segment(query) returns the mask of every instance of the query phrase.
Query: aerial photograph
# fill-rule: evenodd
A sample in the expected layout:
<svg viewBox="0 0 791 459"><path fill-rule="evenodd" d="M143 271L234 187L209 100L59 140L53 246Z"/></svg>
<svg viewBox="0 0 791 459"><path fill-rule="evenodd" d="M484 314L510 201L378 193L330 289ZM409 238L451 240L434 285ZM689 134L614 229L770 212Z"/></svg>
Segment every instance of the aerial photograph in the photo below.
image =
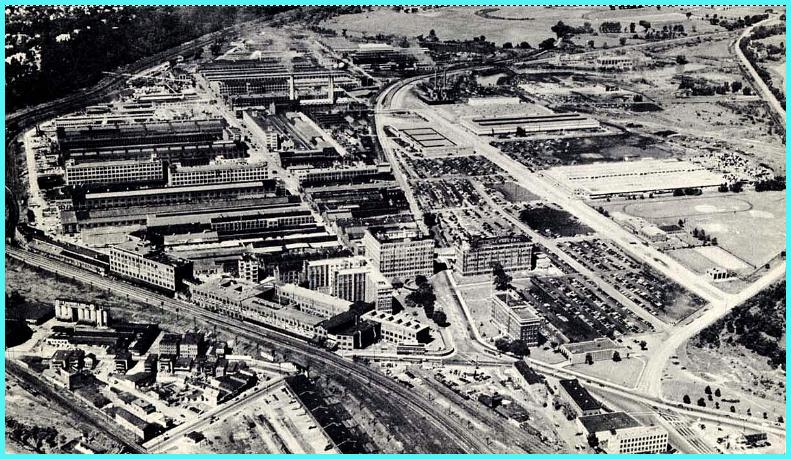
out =
<svg viewBox="0 0 791 459"><path fill-rule="evenodd" d="M786 410L786 7L774 6L48 6L5 6L5 453L35 454L342 454L426 453L479 454L786 454Z"/></svg>

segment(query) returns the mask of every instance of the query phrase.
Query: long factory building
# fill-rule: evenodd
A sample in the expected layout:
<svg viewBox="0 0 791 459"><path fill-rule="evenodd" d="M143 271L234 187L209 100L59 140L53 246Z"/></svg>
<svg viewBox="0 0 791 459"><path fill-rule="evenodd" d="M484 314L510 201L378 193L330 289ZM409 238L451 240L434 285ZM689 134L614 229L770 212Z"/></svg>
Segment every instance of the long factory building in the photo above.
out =
<svg viewBox="0 0 791 459"><path fill-rule="evenodd" d="M506 271L518 271L531 270L533 266L533 251L534 243L525 235L515 235L484 238L476 237L455 246L456 260L453 268L459 273L465 276L491 273L493 263L500 263Z"/></svg>
<svg viewBox="0 0 791 459"><path fill-rule="evenodd" d="M600 123L594 119L575 113L559 113L548 115L526 115L479 117L466 117L461 119L461 124L470 131L479 136L503 134L513 134L520 128L527 133L552 132L574 130L590 130L600 128Z"/></svg>

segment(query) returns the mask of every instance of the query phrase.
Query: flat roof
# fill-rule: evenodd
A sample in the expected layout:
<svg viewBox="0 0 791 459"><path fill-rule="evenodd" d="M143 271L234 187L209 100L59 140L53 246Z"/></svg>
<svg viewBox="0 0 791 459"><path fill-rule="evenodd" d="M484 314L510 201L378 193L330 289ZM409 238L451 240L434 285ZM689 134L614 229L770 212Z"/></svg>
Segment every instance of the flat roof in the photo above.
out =
<svg viewBox="0 0 791 459"><path fill-rule="evenodd" d="M691 162L672 159L648 159L636 161L627 161L552 167L544 173L572 190L580 190L590 195L599 195L641 192L659 190L669 190L681 188L708 187L718 186L725 182L723 175L709 170L700 165Z"/></svg>
<svg viewBox="0 0 791 459"><path fill-rule="evenodd" d="M591 395L589 391L582 386L577 379L561 379L559 383L579 407L583 411L588 411L601 409L602 405Z"/></svg>
<svg viewBox="0 0 791 459"><path fill-rule="evenodd" d="M219 184L177 187L157 188L127 191L91 193L86 193L86 199L101 199L122 197L151 195L168 194L190 192L197 192L213 190L244 189L245 188L264 187L264 181Z"/></svg>
<svg viewBox="0 0 791 459"><path fill-rule="evenodd" d="M618 344L606 337L594 339L596 340L574 343L566 343L562 345L569 353L575 354L586 353L599 350L617 350L621 348Z"/></svg>
<svg viewBox="0 0 791 459"><path fill-rule="evenodd" d="M624 412L614 412L595 415L579 417L579 421L583 424L584 428L590 433L602 432L630 428L637 427L641 425L635 418Z"/></svg>

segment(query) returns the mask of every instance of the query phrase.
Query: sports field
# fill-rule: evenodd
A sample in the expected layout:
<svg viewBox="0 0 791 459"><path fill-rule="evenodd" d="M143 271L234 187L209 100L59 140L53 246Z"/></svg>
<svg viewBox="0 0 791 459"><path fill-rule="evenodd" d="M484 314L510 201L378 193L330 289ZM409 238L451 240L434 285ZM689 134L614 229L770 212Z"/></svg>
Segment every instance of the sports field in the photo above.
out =
<svg viewBox="0 0 791 459"><path fill-rule="evenodd" d="M759 193L751 191L736 194L711 192L696 197L674 197L615 203L605 206L610 212L617 211L643 218L658 225L673 224L683 219L687 229L697 228L717 239L719 247L728 253L714 248L699 249L696 255L724 268L737 270L750 268L742 263L757 267L766 263L785 250L785 192L767 192Z"/></svg>

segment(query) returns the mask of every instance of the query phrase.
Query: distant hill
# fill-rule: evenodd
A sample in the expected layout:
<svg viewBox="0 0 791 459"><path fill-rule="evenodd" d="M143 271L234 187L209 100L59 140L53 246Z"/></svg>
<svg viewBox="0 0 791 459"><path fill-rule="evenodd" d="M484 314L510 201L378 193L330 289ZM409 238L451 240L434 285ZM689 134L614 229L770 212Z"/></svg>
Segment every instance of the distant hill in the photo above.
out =
<svg viewBox="0 0 791 459"><path fill-rule="evenodd" d="M110 6L6 6L6 108L7 112L29 105L33 105L63 96L79 88L91 86L101 78L101 72L110 70L240 22L267 16L288 9L287 7L132 7Z"/></svg>

